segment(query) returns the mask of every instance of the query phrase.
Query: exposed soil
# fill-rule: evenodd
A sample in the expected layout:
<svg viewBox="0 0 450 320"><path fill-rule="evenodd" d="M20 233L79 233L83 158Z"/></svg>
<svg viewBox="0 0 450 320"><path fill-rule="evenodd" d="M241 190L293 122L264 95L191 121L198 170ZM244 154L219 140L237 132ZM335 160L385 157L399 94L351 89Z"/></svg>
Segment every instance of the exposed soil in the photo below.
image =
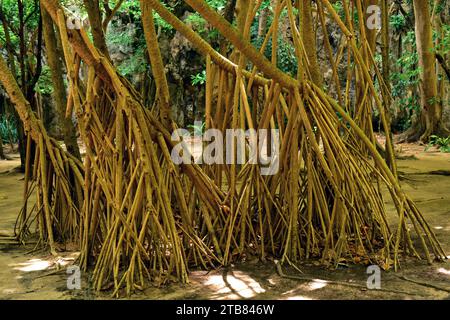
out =
<svg viewBox="0 0 450 320"><path fill-rule="evenodd" d="M304 278L303 280L281 277L277 271L273 262L250 261L226 270L222 269L210 272L192 272L189 285L172 284L163 288L149 288L132 296L133 299L450 299L450 261L431 265L412 258L402 260L401 270L397 272L381 272L381 290L370 290L366 288L367 275L365 266L341 266L336 271L306 263L301 267L302 273L286 267L283 272L291 276ZM12 161L0 161L0 299L110 299L109 293L95 293L90 290L87 275L82 276L82 289L73 291L67 289L67 281L66 266L72 263L76 257L77 252L66 252L59 257L53 257L42 251L36 251L33 244L19 246L9 239L13 234L15 220L22 206L23 176L14 169L20 164L17 154L8 154ZM450 154L443 154L434 149L425 151L425 147L413 143L395 146L402 159L398 163L404 189L416 202L440 240L445 251L450 254L450 161ZM394 219L393 205L387 201L386 207Z"/></svg>

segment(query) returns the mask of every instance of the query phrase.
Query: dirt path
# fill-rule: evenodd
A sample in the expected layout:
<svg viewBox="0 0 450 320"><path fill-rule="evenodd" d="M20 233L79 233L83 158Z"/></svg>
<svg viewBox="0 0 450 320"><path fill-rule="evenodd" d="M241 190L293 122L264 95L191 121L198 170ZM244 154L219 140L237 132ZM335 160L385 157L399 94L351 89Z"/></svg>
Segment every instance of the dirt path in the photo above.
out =
<svg viewBox="0 0 450 320"><path fill-rule="evenodd" d="M71 259L70 254L65 254L60 257L54 257L41 253L28 254L27 252L33 251L35 245L31 244L25 246L11 245L5 245L5 236L12 236L17 215L22 206L23 182L23 175L14 170L20 165L20 160L17 155L8 155L14 159L11 161L0 161L0 299L60 299L71 298L67 295L66 276L63 271L60 275L52 276L43 276L56 269L55 268L59 265L70 263Z"/></svg>
<svg viewBox="0 0 450 320"><path fill-rule="evenodd" d="M192 272L189 285L172 285L161 289L149 288L132 296L133 299L329 299L450 299L450 262L428 265L424 262L408 258L402 262L401 272L383 272L381 276L382 291L366 289L367 276L365 266L343 266L336 270L331 270L305 263L302 267L303 275L291 269L282 270L286 274L298 276L308 280L297 280L280 277L273 262L261 263L257 261L248 261L229 270L220 270L209 272ZM43 253L26 254L33 246L21 247L0 245L0 299L104 299L110 296L106 294L92 294L86 284L87 275L83 279L83 289L79 291L71 291L67 289L65 269L63 265L71 262L75 255L69 253L55 259ZM400 160L399 164L404 188L416 202L441 241L446 252L450 255L450 176L429 174L434 171L450 170L450 154L443 154L435 152L423 152L423 146L409 146L406 155L414 154L416 159ZM17 158L13 161L0 161L0 235L12 233L16 217L21 207L22 195L22 175L14 172L7 172L19 164ZM59 273L47 275L56 270L58 266L62 266ZM388 210L392 211L392 204L386 203ZM413 282L422 282L426 284L419 284Z"/></svg>

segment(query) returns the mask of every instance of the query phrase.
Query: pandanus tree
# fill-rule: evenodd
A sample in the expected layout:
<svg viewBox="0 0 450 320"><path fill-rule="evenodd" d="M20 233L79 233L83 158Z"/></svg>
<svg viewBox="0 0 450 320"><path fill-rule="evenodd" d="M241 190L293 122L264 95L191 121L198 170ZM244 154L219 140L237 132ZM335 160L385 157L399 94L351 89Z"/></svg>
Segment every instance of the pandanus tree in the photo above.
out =
<svg viewBox="0 0 450 320"><path fill-rule="evenodd" d="M189 269L227 265L252 254L263 260L270 256L295 267L305 259L316 259L329 266L335 266L344 260L357 261L363 258L387 268L398 268L400 254L409 254L429 261L446 257L430 227L412 200L403 192L395 172L378 151L370 121L372 103L381 115L384 130L389 134L389 123L383 95L387 92L378 93L373 82L373 74L380 75L363 26L355 26L352 17L356 13L364 21L362 7L352 8L343 0L345 15L344 21L327 0L317 1L315 11L325 33L327 24L332 23L342 32L339 54L334 56L326 36L324 40L333 74L336 96L325 92L317 61L316 39L313 35L312 2L277 1L272 24L264 35L262 47L258 50L249 41L249 30L261 5L261 1L240 1L237 28L202 0L185 1L222 35L225 42L233 48L228 57L216 50L157 0L141 0L142 20L153 74L157 87L155 102L151 108L142 104L143 99L130 82L118 74L108 55L99 29L98 4L87 6L95 39L93 44L84 28L67 29L68 14L57 0L42 0L42 6L59 30L69 81L66 115L75 114L86 154L82 162L63 150L48 135L22 95L4 61L0 56L0 80L13 101L29 135L38 145L33 165L28 161L24 196L26 202L35 185L38 200L30 213L24 208L19 217L18 236L24 241L34 225L39 230L41 242L56 253L58 242L73 241L80 247L80 265L92 271L93 286L98 290L112 288L115 296L125 287L128 294L145 286L148 281L158 284L173 280L187 282ZM262 175L263 163L199 165L188 163L178 166L172 161L170 151L175 145L170 133L176 126L170 116L170 97L152 17L155 12L188 40L206 60L206 96L205 116L209 129L277 129L279 133L279 170L272 175ZM262 54L270 39L275 43L279 35L278 22L282 13L286 12L298 65L298 73L293 76L278 70L276 49L269 60ZM394 229L389 223L382 193L383 187L392 199L398 216ZM362 90L358 104L353 101L349 88L355 81ZM348 68L345 79L341 79L336 66L345 58ZM387 134L388 163L395 164L391 140ZM81 66L88 69L87 77L80 77Z"/></svg>

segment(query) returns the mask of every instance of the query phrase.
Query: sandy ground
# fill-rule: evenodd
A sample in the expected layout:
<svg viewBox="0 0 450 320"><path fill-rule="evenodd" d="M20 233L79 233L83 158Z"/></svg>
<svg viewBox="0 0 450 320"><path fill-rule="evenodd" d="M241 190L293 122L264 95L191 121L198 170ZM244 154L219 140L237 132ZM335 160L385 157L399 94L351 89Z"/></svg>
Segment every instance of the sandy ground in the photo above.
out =
<svg viewBox="0 0 450 320"><path fill-rule="evenodd" d="M131 299L333 299L450 299L450 261L431 265L409 258L402 260L402 269L398 272L383 272L381 276L381 290L370 290L366 288L367 275L365 266L347 266L332 270L306 263L301 268L302 274L290 269L283 270L286 274L298 276L308 280L289 279L280 277L276 271L273 263L261 263L257 261L249 261L244 264L210 272L192 272L189 285L172 285L162 288L149 288L133 295ZM67 289L66 265L72 263L77 253L65 253L59 257L52 257L45 252L33 251L34 245L19 246L11 243L7 237L12 235L17 214L21 209L23 176L13 169L19 165L18 155L11 155L13 161L0 161L0 299L109 299L108 293L95 293L90 290L87 275L82 276L82 289L72 291ZM450 255L450 176L435 174L440 170L450 170L450 154L443 154L433 150L424 151L425 147L416 145L401 145L396 148L407 158L398 162L404 188L414 199L441 241L445 251ZM392 213L393 204L386 202L387 209Z"/></svg>

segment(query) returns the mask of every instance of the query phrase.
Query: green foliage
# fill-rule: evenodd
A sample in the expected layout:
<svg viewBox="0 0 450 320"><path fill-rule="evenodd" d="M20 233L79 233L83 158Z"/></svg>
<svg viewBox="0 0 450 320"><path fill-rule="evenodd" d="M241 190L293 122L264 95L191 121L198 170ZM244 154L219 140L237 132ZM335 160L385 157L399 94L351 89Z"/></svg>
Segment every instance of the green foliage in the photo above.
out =
<svg viewBox="0 0 450 320"><path fill-rule="evenodd" d="M140 5L140 1L138 0L128 0L123 2L121 6L119 11L136 19L140 19L141 14ZM116 5L118 1L116 0L114 1L110 1L110 7L112 7Z"/></svg>
<svg viewBox="0 0 450 320"><path fill-rule="evenodd" d="M43 95L48 95L52 94L53 90L53 86L51 76L51 71L49 67L50 66L44 65L39 79L38 80L35 87L35 91Z"/></svg>
<svg viewBox="0 0 450 320"><path fill-rule="evenodd" d="M278 38L277 55L277 67L284 72L288 73L292 76L296 76L298 67L298 64L294 46L291 42L284 41L281 37ZM267 59L271 60L272 46L272 40L269 40L264 53ZM254 39L253 43L257 49L261 48L263 40L262 38L259 38L255 40Z"/></svg>
<svg viewBox="0 0 450 320"><path fill-rule="evenodd" d="M121 21L115 21L110 27L110 32L107 33L106 38L110 51L122 56L123 60L121 58L117 65L117 69L121 75L128 77L145 72L148 66L146 55L146 47L145 38L136 36L143 33L142 27L139 20L139 24L128 25ZM135 15L139 13L131 13Z"/></svg>
<svg viewBox="0 0 450 320"><path fill-rule="evenodd" d="M345 17L345 13L343 3L342 5L342 1L337 1L331 5L333 6L333 7L335 11L339 14L340 18L344 21Z"/></svg>
<svg viewBox="0 0 450 320"><path fill-rule="evenodd" d="M145 56L145 48L140 47L131 55L127 55L127 59L120 64L117 69L124 76L130 76L142 73L146 71L147 66L147 62Z"/></svg>
<svg viewBox="0 0 450 320"><path fill-rule="evenodd" d="M429 144L427 148L431 146L435 146L438 147L439 150L444 153L450 153L450 136L445 138L434 135L433 134L430 138L430 140Z"/></svg>
<svg viewBox="0 0 450 320"><path fill-rule="evenodd" d="M227 2L226 0L206 0L206 1L209 5L210 6L214 9L218 11L220 11L224 9Z"/></svg>
<svg viewBox="0 0 450 320"><path fill-rule="evenodd" d="M398 34L398 33L402 32L407 25L405 17L401 14L395 14L390 17L390 26L394 32Z"/></svg>
<svg viewBox="0 0 450 320"><path fill-rule="evenodd" d="M298 64L297 58L295 54L295 49L292 43L286 42L285 43L282 39L278 39L278 68L294 77L297 74ZM271 45L270 48L271 51Z"/></svg>
<svg viewBox="0 0 450 320"><path fill-rule="evenodd" d="M17 0L1 0L0 4L2 7L3 13L7 22L11 42L9 44L13 52L18 53L20 52L19 43L19 35L18 31L20 26L18 2ZM29 34L25 33L25 41L27 41L26 46L31 47L28 41L30 41L31 31L37 29L39 21L39 1L22 1L23 7L23 14L25 27L25 31L29 31ZM5 31L1 22L0 24L0 47L2 48L2 52L6 51L5 36ZM34 57L29 56L28 56L30 64L35 64ZM19 75L15 75L18 79L20 79Z"/></svg>
<svg viewBox="0 0 450 320"><path fill-rule="evenodd" d="M141 17L140 2L139 0L128 0L123 2L120 8L119 12L128 16L134 21L140 21ZM160 16L157 12L153 11L153 15L156 27L161 29L167 31L173 30L172 26L163 19ZM170 11L173 11L173 8L168 5L164 2L160 2ZM115 1L110 1L110 7L115 7L117 0Z"/></svg>
<svg viewBox="0 0 450 320"><path fill-rule="evenodd" d="M194 12L196 13L190 13L186 18L184 22L188 24L192 27L192 29L202 33L205 31L206 21L198 12Z"/></svg>
<svg viewBox="0 0 450 320"><path fill-rule="evenodd" d="M446 5L446 1L437 1L436 4L435 10L436 14L440 14L445 11Z"/></svg>
<svg viewBox="0 0 450 320"><path fill-rule="evenodd" d="M297 59L292 41L284 37L280 32L277 42L277 67L284 72L288 73L290 75L295 77L297 73L298 65ZM255 19L250 30L251 42L258 50L260 49L264 40L263 37L258 37L259 24L258 19ZM272 39L271 37L266 46L264 53L267 59L271 60L272 50ZM263 9L269 9L273 14L274 8L273 9L269 0L264 0L258 12L259 15ZM267 26L271 25L273 21L273 15L269 14L267 17ZM280 20L287 18L287 10L285 9L281 12ZM298 9L293 7L294 15L298 15Z"/></svg>
<svg viewBox="0 0 450 320"><path fill-rule="evenodd" d="M263 0L260 7L258 11L258 15L261 11L262 10L264 10L271 7L271 1L269 0Z"/></svg>
<svg viewBox="0 0 450 320"><path fill-rule="evenodd" d="M191 25L192 29L198 33L209 41L213 41L219 39L219 32L215 29L209 28L205 20L199 13L195 12L189 14L186 18L184 22ZM226 0L207 0L206 2L214 9L217 11L221 11L225 8L226 4Z"/></svg>
<svg viewBox="0 0 450 320"><path fill-rule="evenodd" d="M154 18L155 24L158 28L158 26L163 30L168 31L173 30L173 27L162 18L161 17L158 13L154 12ZM171 11L172 11L171 8L167 8ZM162 4L164 4L163 2Z"/></svg>
<svg viewBox="0 0 450 320"><path fill-rule="evenodd" d="M7 142L16 143L18 140L18 135L17 126L16 122L12 116L5 115L1 115L3 116L0 116L0 135L3 141L3 142Z"/></svg>
<svg viewBox="0 0 450 320"><path fill-rule="evenodd" d="M397 72L393 72L391 76L392 88L392 97L395 98L400 109L410 115L419 112L420 108L420 97L415 92L420 80L420 74L421 70L418 66L418 55L415 49L415 36L414 32L409 32L403 40L403 46L410 45L413 50L406 50L402 56L396 61ZM401 130L407 130L411 125L411 118L407 117L401 121ZM410 95L407 95L409 91L414 92Z"/></svg>
<svg viewBox="0 0 450 320"><path fill-rule="evenodd" d="M193 131L196 136L204 135L203 134L203 133L206 127L206 122L202 121L204 122L200 122L202 123L197 122L193 125L188 125L187 128Z"/></svg>
<svg viewBox="0 0 450 320"><path fill-rule="evenodd" d="M203 85L206 81L206 70L203 70L203 71L195 75L192 75L191 78L191 84L195 86L196 85Z"/></svg>
<svg viewBox="0 0 450 320"><path fill-rule="evenodd" d="M450 25L444 25L442 26L443 30L443 36L438 40L440 40L440 44L439 53L444 56L450 53Z"/></svg>

